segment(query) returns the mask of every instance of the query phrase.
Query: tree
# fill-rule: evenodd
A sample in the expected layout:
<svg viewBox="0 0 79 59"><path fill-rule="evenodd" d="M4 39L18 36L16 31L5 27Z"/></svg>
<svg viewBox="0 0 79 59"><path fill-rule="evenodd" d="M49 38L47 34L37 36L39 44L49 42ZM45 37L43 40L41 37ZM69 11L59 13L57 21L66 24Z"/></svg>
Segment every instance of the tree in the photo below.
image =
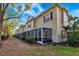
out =
<svg viewBox="0 0 79 59"><path fill-rule="evenodd" d="M3 31L5 36L10 36L14 35L15 31L14 33L14 28L16 28L19 24L18 25L19 20L13 19L11 20L5 20L3 24L4 28L3 26Z"/></svg>
<svg viewBox="0 0 79 59"><path fill-rule="evenodd" d="M71 27L71 21L73 20L73 16L71 14L69 17L68 23L69 21L69 27Z"/></svg>
<svg viewBox="0 0 79 59"><path fill-rule="evenodd" d="M78 32L79 28L78 26L79 22L79 18L75 16L71 18L70 18L72 22L71 30L72 31L68 32L68 41L70 45L78 44L79 42L79 33L78 35L79 31Z"/></svg>
<svg viewBox="0 0 79 59"><path fill-rule="evenodd" d="M1 42L1 38L3 30L3 22L6 20L13 19L17 19L15 18L19 19L20 19L20 18L25 10L31 9L30 8L31 4L26 3L28 4L19 4L7 3L0 3L0 40ZM24 5L25 8L23 8Z"/></svg>
<svg viewBox="0 0 79 59"><path fill-rule="evenodd" d="M77 29L78 26L77 26L79 22L79 18L75 16L70 16L69 19L69 27L71 27L71 28L73 31ZM70 26L71 24L70 23L72 22L72 26Z"/></svg>

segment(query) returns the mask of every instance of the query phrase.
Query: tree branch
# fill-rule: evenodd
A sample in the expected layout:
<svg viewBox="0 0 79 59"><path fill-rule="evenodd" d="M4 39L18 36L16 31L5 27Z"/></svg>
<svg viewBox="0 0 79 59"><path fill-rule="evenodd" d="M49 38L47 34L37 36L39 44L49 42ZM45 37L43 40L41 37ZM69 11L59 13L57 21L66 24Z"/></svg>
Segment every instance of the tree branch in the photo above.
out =
<svg viewBox="0 0 79 59"><path fill-rule="evenodd" d="M8 2L5 6L3 11L2 12L1 16L3 17L7 8L9 4Z"/></svg>
<svg viewBox="0 0 79 59"><path fill-rule="evenodd" d="M20 15L20 18L24 12L26 9L24 9Z"/></svg>
<svg viewBox="0 0 79 59"><path fill-rule="evenodd" d="M2 2L0 5L0 18L1 16L2 8L1 10Z"/></svg>
<svg viewBox="0 0 79 59"><path fill-rule="evenodd" d="M10 17L3 20L6 20L16 18L20 18L24 12L25 10L25 8L19 16Z"/></svg>
<svg viewBox="0 0 79 59"><path fill-rule="evenodd" d="M20 18L20 16L16 16L14 17L10 17L3 20L6 20L16 18Z"/></svg>
<svg viewBox="0 0 79 59"><path fill-rule="evenodd" d="M3 9L4 11L4 6L5 4L3 2L2 6L3 4Z"/></svg>

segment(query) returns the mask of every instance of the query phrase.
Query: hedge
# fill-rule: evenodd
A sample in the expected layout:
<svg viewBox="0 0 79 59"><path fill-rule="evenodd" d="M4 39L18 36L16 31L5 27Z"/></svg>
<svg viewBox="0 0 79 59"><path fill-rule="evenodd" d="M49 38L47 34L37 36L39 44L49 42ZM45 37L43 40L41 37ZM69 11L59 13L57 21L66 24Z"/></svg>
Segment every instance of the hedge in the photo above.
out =
<svg viewBox="0 0 79 59"><path fill-rule="evenodd" d="M35 41L34 37L28 36L30 37L25 37L25 42L30 43L35 43Z"/></svg>
<svg viewBox="0 0 79 59"><path fill-rule="evenodd" d="M70 45L79 44L79 31L72 31L67 33L68 42Z"/></svg>

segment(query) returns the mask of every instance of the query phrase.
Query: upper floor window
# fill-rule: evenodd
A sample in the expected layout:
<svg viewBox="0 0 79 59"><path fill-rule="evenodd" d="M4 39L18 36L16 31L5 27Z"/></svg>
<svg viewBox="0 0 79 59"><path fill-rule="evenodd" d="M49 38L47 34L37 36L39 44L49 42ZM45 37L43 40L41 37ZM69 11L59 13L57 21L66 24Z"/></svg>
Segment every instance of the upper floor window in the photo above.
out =
<svg viewBox="0 0 79 59"><path fill-rule="evenodd" d="M43 17L43 21L44 23L48 21L53 19L53 13L51 11L50 13Z"/></svg>
<svg viewBox="0 0 79 59"><path fill-rule="evenodd" d="M28 23L28 28L32 27L31 26L31 22L29 25Z"/></svg>
<svg viewBox="0 0 79 59"><path fill-rule="evenodd" d="M44 23L50 20L49 15L48 13L47 15L43 17L43 21Z"/></svg>
<svg viewBox="0 0 79 59"><path fill-rule="evenodd" d="M43 22L45 23L45 15L43 18Z"/></svg>
<svg viewBox="0 0 79 59"><path fill-rule="evenodd" d="M51 21L53 18L53 14L54 13L50 12L50 17Z"/></svg>

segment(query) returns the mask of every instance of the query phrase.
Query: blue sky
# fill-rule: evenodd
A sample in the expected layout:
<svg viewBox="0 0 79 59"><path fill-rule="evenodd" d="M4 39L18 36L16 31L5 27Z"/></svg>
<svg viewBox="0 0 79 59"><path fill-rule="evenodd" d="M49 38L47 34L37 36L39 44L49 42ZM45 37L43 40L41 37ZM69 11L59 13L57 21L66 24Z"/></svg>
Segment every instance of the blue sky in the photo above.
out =
<svg viewBox="0 0 79 59"><path fill-rule="evenodd" d="M33 16L36 17L37 16L49 8L54 4L52 3L34 3L36 4L32 4L31 9L24 12L21 18L22 19L21 22L23 24L25 24L27 20L28 15L29 16ZM61 3L61 5L60 3L61 7L66 8L68 10L69 14L73 15L74 16L79 16L79 3Z"/></svg>

